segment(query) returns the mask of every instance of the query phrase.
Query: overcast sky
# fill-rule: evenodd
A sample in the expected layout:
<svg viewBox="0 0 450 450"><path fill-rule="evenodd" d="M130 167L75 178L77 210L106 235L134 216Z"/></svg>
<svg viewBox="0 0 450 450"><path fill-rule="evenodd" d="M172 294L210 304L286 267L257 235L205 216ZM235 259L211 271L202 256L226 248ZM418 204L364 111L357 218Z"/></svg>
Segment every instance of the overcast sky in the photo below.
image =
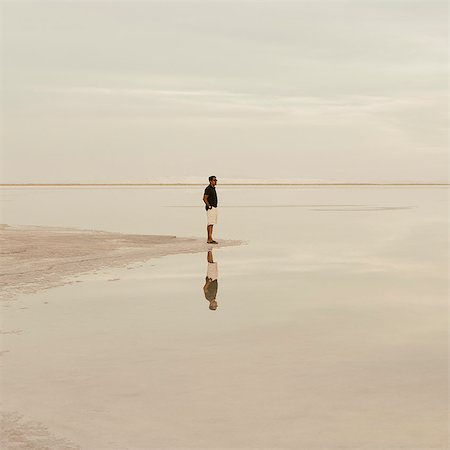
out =
<svg viewBox="0 0 450 450"><path fill-rule="evenodd" d="M158 2L1 2L2 135L1 182L142 182L156 180L202 180L211 173L222 179L284 179L338 181L446 181L448 172L447 139L447 2L368 1L297 1Z"/></svg>

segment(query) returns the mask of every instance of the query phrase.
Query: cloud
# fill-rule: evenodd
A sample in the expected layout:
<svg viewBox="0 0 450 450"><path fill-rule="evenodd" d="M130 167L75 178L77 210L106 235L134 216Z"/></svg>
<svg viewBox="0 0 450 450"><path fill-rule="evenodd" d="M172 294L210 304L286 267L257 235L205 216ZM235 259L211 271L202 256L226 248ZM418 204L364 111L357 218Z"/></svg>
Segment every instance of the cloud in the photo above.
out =
<svg viewBox="0 0 450 450"><path fill-rule="evenodd" d="M225 113L283 116L310 116L321 117L341 115L395 113L407 111L413 108L436 108L445 107L445 103L439 94L421 94L414 96L403 96L355 95L335 97L323 97L288 95L267 95L219 90L123 88L73 86L71 87L30 87L28 91L46 96L52 96L55 103L60 103L66 110L70 110L72 104L78 107L107 106L111 108L118 107L123 111L134 106L145 107L149 114L154 110L160 114L164 108L168 114L178 112L188 115L203 112L207 115Z"/></svg>
<svg viewBox="0 0 450 450"><path fill-rule="evenodd" d="M250 170L259 178L293 178L301 170L303 177L340 180L383 180L440 181L446 178L447 124L447 34L446 5L442 2L341 2L250 2L163 2L109 2L107 7L96 2L40 2L36 3L8 2L2 33L3 77L2 113L4 118L3 163L5 175L11 180L34 178L53 180L55 170L65 179L145 179L174 173L179 177L210 171L212 150L223 173L243 178Z"/></svg>

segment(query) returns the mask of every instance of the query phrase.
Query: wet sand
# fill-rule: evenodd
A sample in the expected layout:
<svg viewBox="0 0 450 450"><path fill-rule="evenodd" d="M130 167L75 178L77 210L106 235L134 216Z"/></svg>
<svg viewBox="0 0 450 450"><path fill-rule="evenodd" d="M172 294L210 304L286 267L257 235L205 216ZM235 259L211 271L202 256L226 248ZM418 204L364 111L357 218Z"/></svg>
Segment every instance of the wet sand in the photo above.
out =
<svg viewBox="0 0 450 450"><path fill-rule="evenodd" d="M43 227L11 227L7 225L0 225L1 258L0 263L0 283L2 287L0 299L11 299L20 294L34 293L40 290L75 282L77 277L82 274L107 268L120 267L172 254L205 252L209 246L201 238L181 238L174 236L126 234L101 231ZM219 246L240 245L240 241L225 240L220 242Z"/></svg>

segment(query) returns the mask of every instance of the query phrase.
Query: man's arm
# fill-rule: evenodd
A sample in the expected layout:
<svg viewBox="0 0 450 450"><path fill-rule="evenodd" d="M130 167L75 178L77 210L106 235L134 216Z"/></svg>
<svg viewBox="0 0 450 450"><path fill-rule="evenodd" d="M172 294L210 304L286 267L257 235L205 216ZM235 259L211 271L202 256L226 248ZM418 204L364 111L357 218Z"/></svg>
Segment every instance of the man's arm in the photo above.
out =
<svg viewBox="0 0 450 450"><path fill-rule="evenodd" d="M211 209L211 205L208 202L208 196L206 193L203 198L204 203L207 205L208 209Z"/></svg>
<svg viewBox="0 0 450 450"><path fill-rule="evenodd" d="M206 282L203 288L203 290L206 300L207 298L208 290L209 286L211 283L210 278L209 280L206 276Z"/></svg>

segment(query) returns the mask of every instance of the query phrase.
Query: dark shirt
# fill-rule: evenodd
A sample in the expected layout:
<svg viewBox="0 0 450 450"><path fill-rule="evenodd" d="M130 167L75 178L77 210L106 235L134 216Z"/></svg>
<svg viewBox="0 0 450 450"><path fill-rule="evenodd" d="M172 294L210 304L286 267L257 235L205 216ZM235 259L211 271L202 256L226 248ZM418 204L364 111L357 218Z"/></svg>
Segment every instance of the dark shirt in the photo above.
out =
<svg viewBox="0 0 450 450"><path fill-rule="evenodd" d="M208 203L213 207L217 207L218 202L217 197L216 190L214 186L208 185L205 190L203 194L208 196ZM206 205L205 204L205 209L208 210L208 206Z"/></svg>
<svg viewBox="0 0 450 450"><path fill-rule="evenodd" d="M206 299L210 301L216 299L218 287L218 280L213 280L209 285L205 293L205 295Z"/></svg>

